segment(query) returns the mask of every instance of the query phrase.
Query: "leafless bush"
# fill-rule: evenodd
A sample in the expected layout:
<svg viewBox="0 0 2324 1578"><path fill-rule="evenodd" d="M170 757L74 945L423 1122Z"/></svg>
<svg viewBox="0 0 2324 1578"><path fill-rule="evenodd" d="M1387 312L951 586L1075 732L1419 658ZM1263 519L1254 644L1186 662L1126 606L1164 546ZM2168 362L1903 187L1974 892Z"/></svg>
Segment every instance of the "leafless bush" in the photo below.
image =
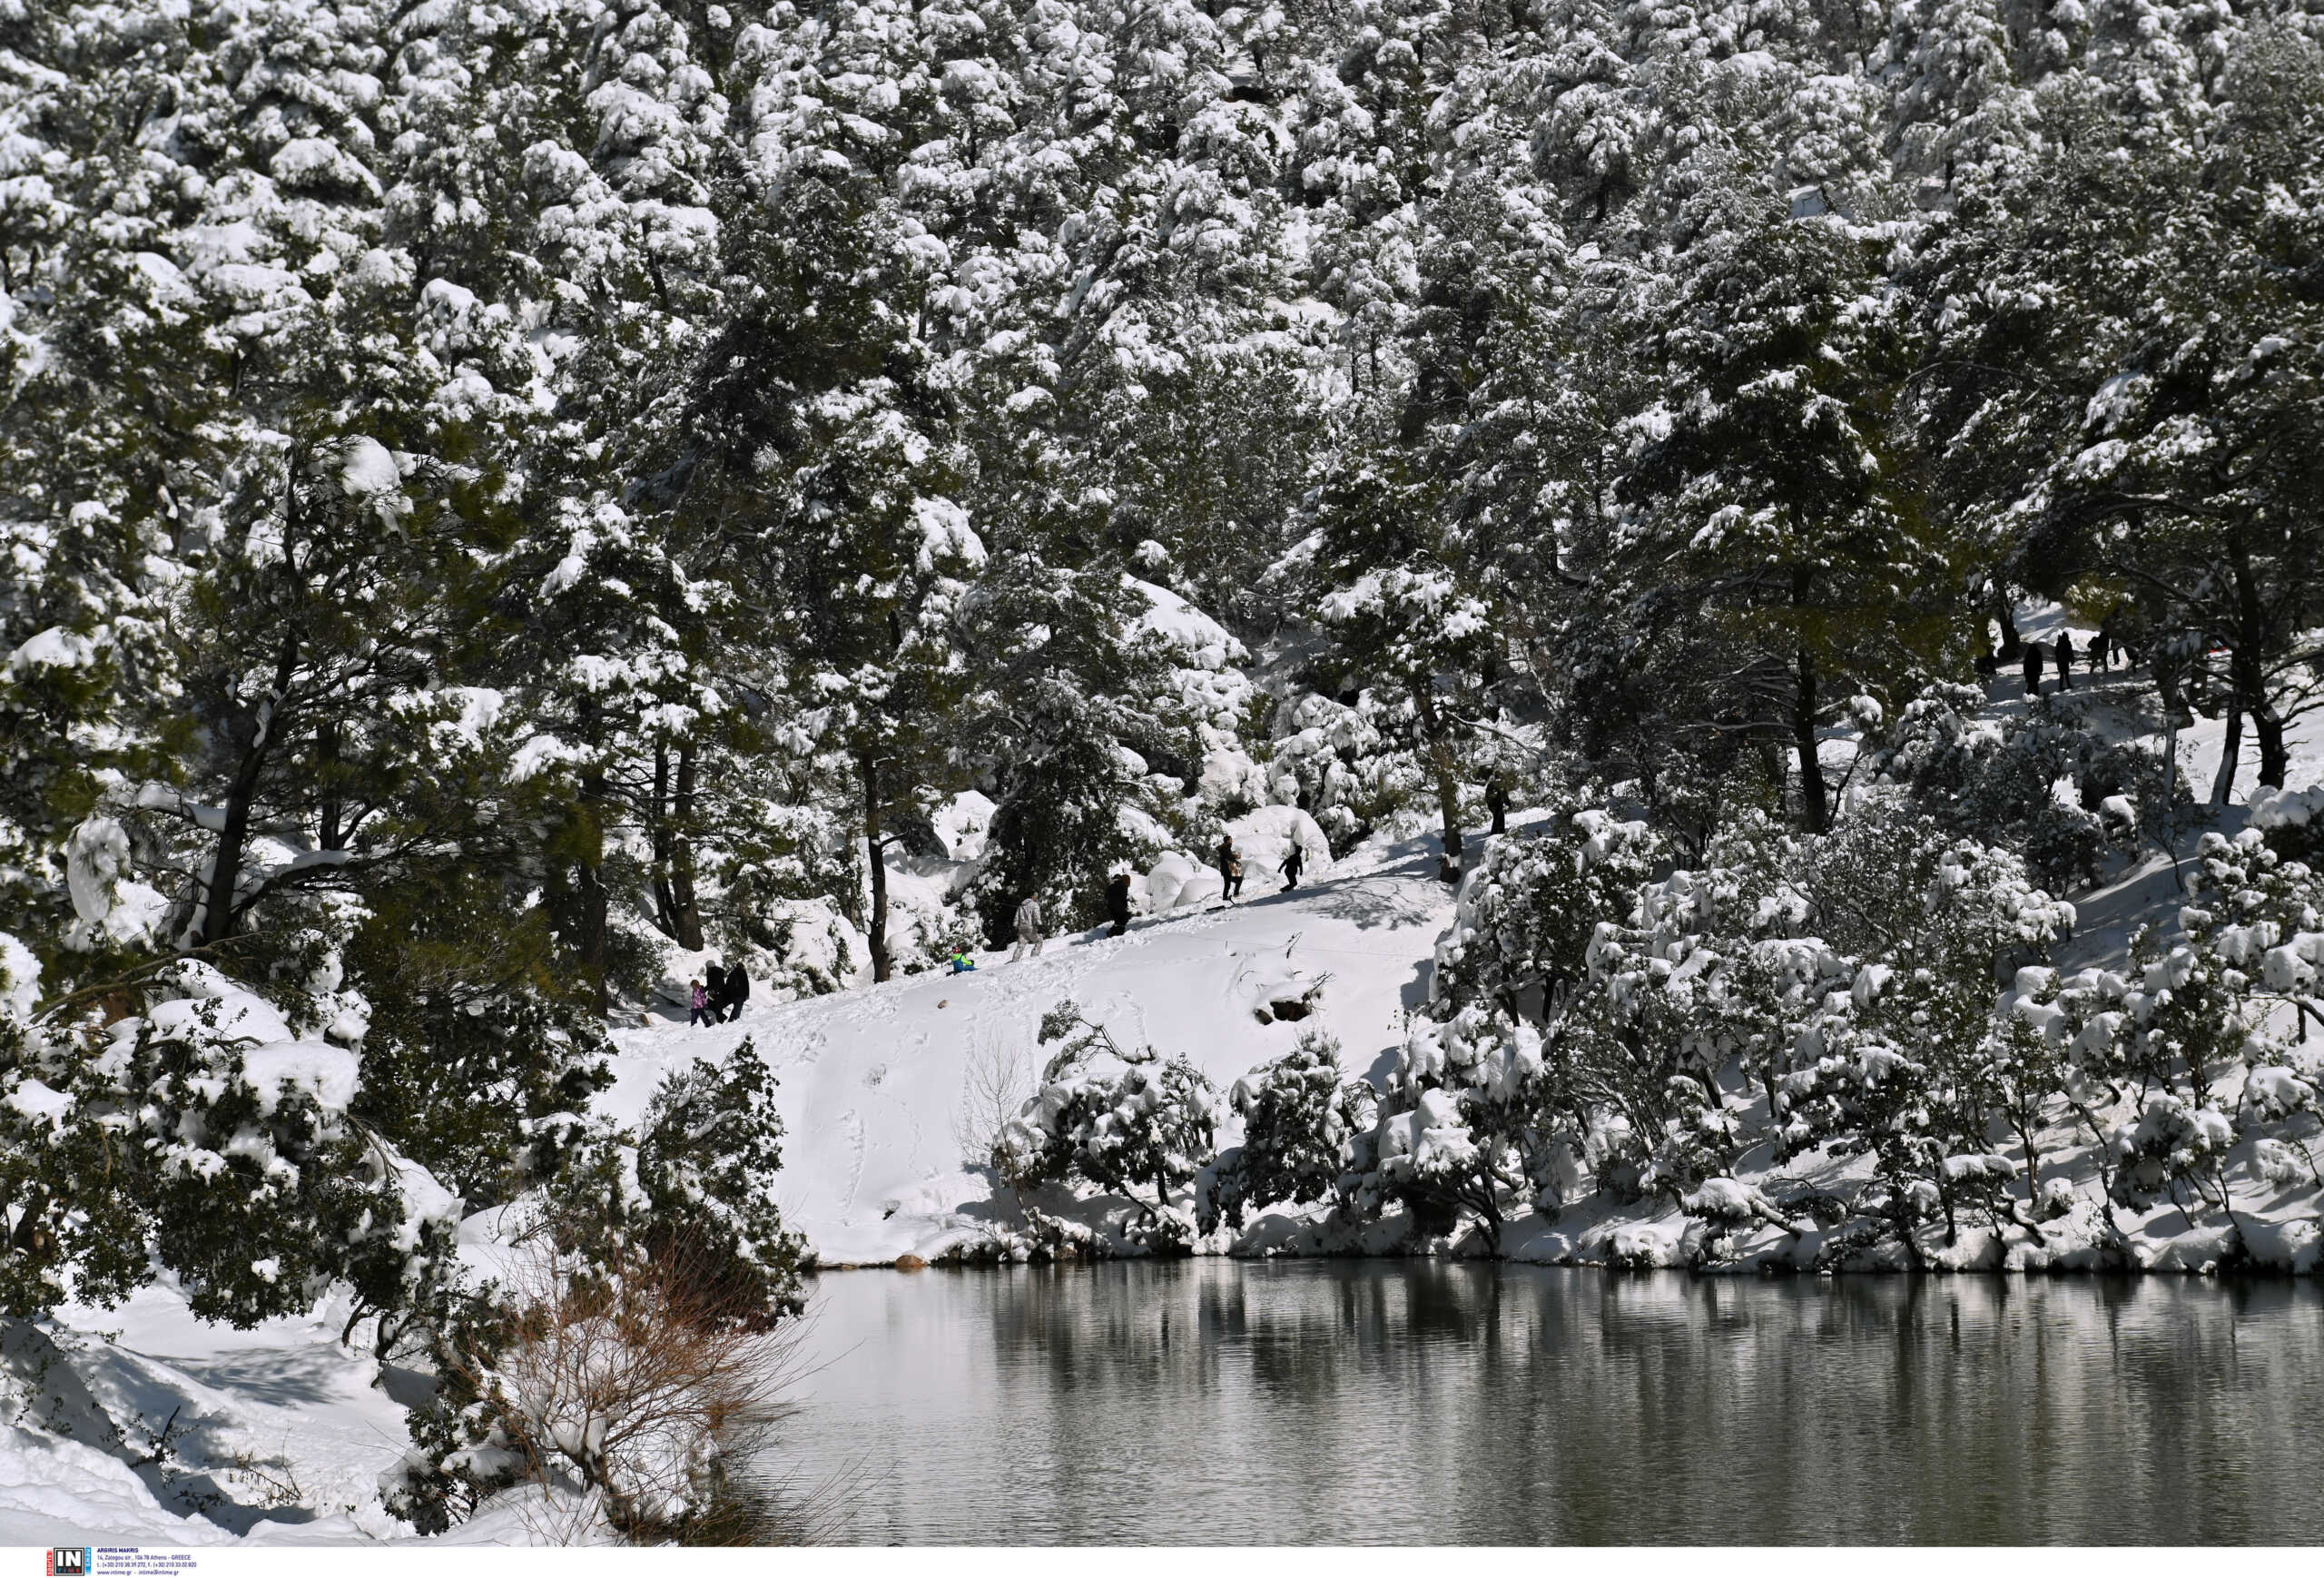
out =
<svg viewBox="0 0 2324 1578"><path fill-rule="evenodd" d="M490 1364L463 1376L478 1396L490 1400L494 1449L507 1455L514 1479L543 1487L523 1511L530 1533L546 1543L575 1543L601 1523L632 1543L767 1543L783 1540L783 1529L760 1515L759 1499L736 1484L732 1468L758 1452L789 1411L783 1398L798 1374L798 1322L770 1329L722 1304L732 1299L704 1254L682 1247L606 1260L559 1248L553 1236L540 1235L521 1245L500 1289L509 1336Z"/></svg>
<svg viewBox="0 0 2324 1578"><path fill-rule="evenodd" d="M1000 1144L1004 1129L1033 1092L1034 1072L1029 1050L1014 1040L989 1035L970 1049L964 1068L962 1099L953 1129L965 1164L974 1167L993 1167L1005 1172Z"/></svg>
<svg viewBox="0 0 2324 1578"><path fill-rule="evenodd" d="M297 1478L294 1467L289 1460L287 1438L281 1450L271 1457L261 1457L247 1450L233 1454L226 1462L222 1474L227 1482L246 1493L251 1504L266 1509L301 1506L308 1497Z"/></svg>

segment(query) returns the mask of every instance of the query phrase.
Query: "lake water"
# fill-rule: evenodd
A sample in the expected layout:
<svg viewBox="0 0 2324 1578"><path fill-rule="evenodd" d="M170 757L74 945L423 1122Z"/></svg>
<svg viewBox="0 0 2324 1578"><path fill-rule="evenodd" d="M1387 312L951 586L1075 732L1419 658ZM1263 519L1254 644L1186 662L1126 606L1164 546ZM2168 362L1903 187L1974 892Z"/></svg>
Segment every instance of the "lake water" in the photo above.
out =
<svg viewBox="0 0 2324 1578"><path fill-rule="evenodd" d="M2324 1439L2324 1294L2311 1283L1927 1277L1738 1280L1411 1261L1258 1263L1208 1260L1046 1269L831 1273L818 1281L802 1406L770 1471L793 1483L838 1483L841 1536L868 1543L2208 1543L2324 1540L2317 1471Z"/></svg>

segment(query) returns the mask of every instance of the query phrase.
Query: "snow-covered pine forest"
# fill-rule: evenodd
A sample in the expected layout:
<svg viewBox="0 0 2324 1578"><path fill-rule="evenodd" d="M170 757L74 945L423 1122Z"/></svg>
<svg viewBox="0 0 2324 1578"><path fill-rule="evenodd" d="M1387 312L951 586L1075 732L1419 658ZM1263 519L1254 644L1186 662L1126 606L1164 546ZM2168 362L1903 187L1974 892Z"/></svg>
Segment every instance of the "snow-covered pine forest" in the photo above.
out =
<svg viewBox="0 0 2324 1578"><path fill-rule="evenodd" d="M536 1335L547 1317L749 1343L800 1307L803 1267L844 1257L1414 1248L1658 1264L2315 1266L2324 804L2302 728L2324 671L2324 15L2311 0L1602 3L1599 0L1003 0L761 6L594 0L0 0L0 1388L18 1462L43 1425L187 1512L186 1478L94 1359L64 1395L40 1379L122 1307L249 1332L303 1323L409 1388L410 1455L361 1470L338 1508L374 1534L444 1530L527 1478L588 1486L615 1527L654 1538L715 1515L709 1437L682 1421L620 1456L573 1418ZM1006 967L1021 900L1057 934L1102 927L1110 875L1132 873L1131 938ZM713 959L743 967L755 995L734 1031L684 1038L685 985ZM1258 900L1296 846L1309 891L1246 909L1201 952L1230 832ZM860 1113L909 1027L919 1125L882 1154ZM788 1106L847 1012L851 1096ZM1140 943L1109 991L1169 1014L1109 1018L1083 962ZM932 1027L971 991L1013 1004L980 1040Z"/></svg>

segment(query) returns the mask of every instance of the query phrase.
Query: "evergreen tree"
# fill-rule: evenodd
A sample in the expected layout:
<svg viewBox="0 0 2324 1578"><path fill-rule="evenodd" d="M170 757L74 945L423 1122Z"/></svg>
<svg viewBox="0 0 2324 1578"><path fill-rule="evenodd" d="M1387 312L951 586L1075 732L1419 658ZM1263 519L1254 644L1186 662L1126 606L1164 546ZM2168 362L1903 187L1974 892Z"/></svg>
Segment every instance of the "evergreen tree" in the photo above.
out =
<svg viewBox="0 0 2324 1578"><path fill-rule="evenodd" d="M1829 825L1829 792L1818 758L1818 731L1853 694L1885 695L1893 703L1966 656L1960 651L1965 557L1928 516L1916 476L1898 460L1888 427L1905 365L1894 297L1874 271L1876 240L1837 221L1739 218L1730 230L1700 248L1658 342L1669 368L1657 401L1630 422L1636 455L1615 486L1628 510L1614 544L1630 602L1665 602L1678 623L1705 622L1725 637L1733 661L1693 728L1767 734L1797 752L1799 817L1811 833Z"/></svg>
<svg viewBox="0 0 2324 1578"><path fill-rule="evenodd" d="M964 643L977 685L962 703L958 729L962 761L997 803L973 895L987 936L996 946L1007 942L1016 905L1029 896L1042 899L1045 913L1072 928L1097 924L1104 917L1103 891L1113 872L1150 863L1165 833L1139 746L1160 749L1185 726L1175 719L1161 644L1138 630L1145 597L1106 559L1080 571L1054 570L1020 550L996 555L963 608Z"/></svg>
<svg viewBox="0 0 2324 1578"><path fill-rule="evenodd" d="M1440 874L1450 881L1464 867L1461 756L1466 731L1482 709L1484 672L1498 646L1493 611L1456 573L1436 488L1387 460L1346 471L1325 485L1315 508L1315 528L1294 558L1320 624L1332 638L1332 659L1348 676L1381 688L1380 708L1411 741L1433 785L1443 832Z"/></svg>

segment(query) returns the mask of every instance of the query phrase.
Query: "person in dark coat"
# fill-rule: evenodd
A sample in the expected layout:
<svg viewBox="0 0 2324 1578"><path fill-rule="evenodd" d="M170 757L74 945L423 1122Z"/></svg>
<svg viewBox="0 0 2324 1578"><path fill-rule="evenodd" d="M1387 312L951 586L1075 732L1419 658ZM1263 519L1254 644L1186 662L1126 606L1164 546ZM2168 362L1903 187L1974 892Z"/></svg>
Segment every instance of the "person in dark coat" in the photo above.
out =
<svg viewBox="0 0 2324 1578"><path fill-rule="evenodd" d="M1224 834L1216 853L1216 863L1222 877L1224 899L1230 900L1239 896L1243 880L1243 864L1240 853L1234 843L1231 833Z"/></svg>
<svg viewBox="0 0 2324 1578"><path fill-rule="evenodd" d="M1300 843L1294 837L1280 866L1286 891L1297 889L1304 863L1304 852Z"/></svg>
<svg viewBox="0 0 2324 1578"><path fill-rule="evenodd" d="M2043 663L2043 648L2040 643L2029 640L2023 644L2023 668L2026 697L2030 698L2039 695Z"/></svg>
<svg viewBox="0 0 2324 1578"><path fill-rule="evenodd" d="M2094 634L2087 649L2087 658L2089 668L2093 675L2105 672L2109 667L2110 631L2102 623L2101 628Z"/></svg>
<svg viewBox="0 0 2324 1578"><path fill-rule="evenodd" d="M1105 896L1107 912L1112 922L1108 935L1118 938L1126 932L1130 917L1130 876L1125 873L1117 873L1108 883Z"/></svg>
<svg viewBox="0 0 2324 1578"><path fill-rule="evenodd" d="M2055 660L2059 679L2059 691L2063 692L2072 691L2071 670L2075 656L2075 651L2069 631L2062 630L2056 644Z"/></svg>
<svg viewBox="0 0 2324 1578"><path fill-rule="evenodd" d="M708 1012L708 1023L720 1022L726 994L725 972L723 966L714 962L704 967L704 981Z"/></svg>
<svg viewBox="0 0 2324 1578"><path fill-rule="evenodd" d="M725 1011L724 1017L728 1021L738 1020L750 995L750 982L746 971L739 964L727 970L723 1001Z"/></svg>

